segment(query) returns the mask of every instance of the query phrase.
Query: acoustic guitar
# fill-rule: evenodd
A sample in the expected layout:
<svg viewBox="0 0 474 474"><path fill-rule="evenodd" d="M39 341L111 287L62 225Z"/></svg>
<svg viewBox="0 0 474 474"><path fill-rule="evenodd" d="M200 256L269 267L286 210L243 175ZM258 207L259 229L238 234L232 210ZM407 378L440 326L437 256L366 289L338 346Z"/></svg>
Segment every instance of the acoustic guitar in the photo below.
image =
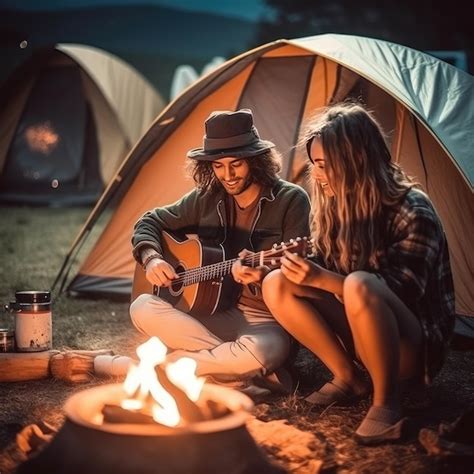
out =
<svg viewBox="0 0 474 474"><path fill-rule="evenodd" d="M179 240L167 232L163 232L162 246L164 259L172 266L178 276L169 288L153 286L147 279L142 267L138 263L135 268L132 289L132 301L141 294L145 293L158 295L180 310L196 317L214 314L220 307L226 296L232 295L232 290L236 284L231 275L231 267L239 258L226 260L223 247L206 247L198 238L187 238L183 240ZM241 261L245 266L254 267L265 265L273 269L279 267L281 258L286 249L303 257L311 256L313 251L313 240L306 237L299 237L280 244L274 244L272 248L264 251L250 253Z"/></svg>

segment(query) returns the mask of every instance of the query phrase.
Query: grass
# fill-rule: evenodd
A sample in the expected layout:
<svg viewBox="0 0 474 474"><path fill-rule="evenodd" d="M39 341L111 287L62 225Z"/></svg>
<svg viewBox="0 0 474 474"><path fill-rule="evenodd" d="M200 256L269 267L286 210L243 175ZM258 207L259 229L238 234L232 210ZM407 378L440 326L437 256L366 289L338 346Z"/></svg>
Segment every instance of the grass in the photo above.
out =
<svg viewBox="0 0 474 474"><path fill-rule="evenodd" d="M4 207L0 209L4 225L0 229L0 260L2 264L0 271L0 302L14 301L15 291L24 290L49 290L73 241L91 210L86 208L52 208ZM53 339L55 347L65 347L79 349L96 349L117 344L121 347L131 329L128 318L128 307L126 303L70 298L63 294L57 296L53 293ZM13 326L13 315L4 314L1 321L2 326ZM87 243L80 255L84 254L93 244L93 237ZM77 270L79 262L76 262L72 271Z"/></svg>
<svg viewBox="0 0 474 474"><path fill-rule="evenodd" d="M312 458L323 460L323 472L351 473L400 472L408 473L473 472L472 466L466 461L440 459L428 456L416 438L416 433L406 442L374 448L357 447L351 436L370 406L366 400L353 407L320 409L309 406L302 400L305 394L322 384L329 375L322 365L305 350L301 350L295 366L301 380L298 391L287 397L277 397L270 401L256 406L255 414L262 421L284 419L301 431L314 434L310 448ZM0 207L2 222L0 229L0 302L13 301L15 291L49 289L73 240L89 213L89 208L57 209L14 207ZM61 294L53 299L53 339L55 348L94 349L109 348L120 354L132 355L136 346L143 340L133 328L128 315L128 304L104 300L74 299ZM24 458L16 447L15 436L24 426L44 420L59 429L64 419L61 407L66 399L76 391L84 389L85 385L73 386L54 379L0 384L0 473L5 474L13 471ZM407 396L404 402L407 412L420 426L436 429L441 421L451 422L469 406L474 406L474 352L452 351L446 365L433 385L423 392ZM285 446L266 448L269 457L293 472L312 472L306 463L295 468L295 461ZM0 326L13 326L12 314L2 313Z"/></svg>

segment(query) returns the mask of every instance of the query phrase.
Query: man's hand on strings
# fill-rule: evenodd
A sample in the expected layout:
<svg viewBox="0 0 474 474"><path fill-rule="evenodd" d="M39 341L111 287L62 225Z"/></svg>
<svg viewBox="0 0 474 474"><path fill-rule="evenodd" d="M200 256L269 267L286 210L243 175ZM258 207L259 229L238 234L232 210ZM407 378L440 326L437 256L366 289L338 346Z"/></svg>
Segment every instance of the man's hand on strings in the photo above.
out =
<svg viewBox="0 0 474 474"><path fill-rule="evenodd" d="M148 281L152 284L156 286L163 287L169 287L172 283L178 276L172 266L162 259L157 257L153 259L147 264L146 269L146 277Z"/></svg>
<svg viewBox="0 0 474 474"><path fill-rule="evenodd" d="M239 254L239 260L233 263L232 269L232 273L234 280L238 283L247 285L253 283L257 283L261 281L267 275L270 270L268 266L259 266L255 267L247 266L245 260L246 256L251 254L250 250L244 249Z"/></svg>

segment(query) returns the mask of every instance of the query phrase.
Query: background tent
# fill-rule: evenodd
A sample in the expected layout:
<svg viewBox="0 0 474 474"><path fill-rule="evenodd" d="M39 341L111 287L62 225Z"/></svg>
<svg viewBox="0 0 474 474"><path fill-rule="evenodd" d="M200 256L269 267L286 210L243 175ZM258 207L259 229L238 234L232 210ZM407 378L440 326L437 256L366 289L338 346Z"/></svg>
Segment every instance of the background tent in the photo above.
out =
<svg viewBox="0 0 474 474"><path fill-rule="evenodd" d="M225 59L221 57L214 57L211 61L204 66L200 74L190 65L184 64L177 67L174 73L171 85L170 98L172 101L183 92L188 87L198 80L200 76L204 76L208 74L225 62Z"/></svg>
<svg viewBox="0 0 474 474"><path fill-rule="evenodd" d="M132 146L148 128L158 113L163 109L164 103L155 90L137 71L118 58L98 49L84 46L59 44L54 47L39 51L15 71L0 91L0 200L5 202L65 205L95 202Z"/></svg>
<svg viewBox="0 0 474 474"><path fill-rule="evenodd" d="M474 164L472 153L474 146L474 79L469 75L433 57L400 45L362 37L329 34L288 41L284 40L270 43L228 61L184 92L162 113L130 154L84 226L65 261L57 281L64 283L73 256L112 197L122 199L111 219L67 288L73 292L95 294L130 294L134 263L131 256L130 238L133 224L145 210L175 201L194 185L182 175L187 149L201 146L204 121L211 111L247 107L253 109L257 126L262 136L275 142L284 156L283 177L302 183L307 160L293 147L299 138L301 123L319 107L350 97L363 98L390 134L389 138L394 159L419 180L432 199L442 218L449 242L455 283L457 313L474 316L474 293L473 282L474 257L471 240L474 233L474 213L473 198Z"/></svg>

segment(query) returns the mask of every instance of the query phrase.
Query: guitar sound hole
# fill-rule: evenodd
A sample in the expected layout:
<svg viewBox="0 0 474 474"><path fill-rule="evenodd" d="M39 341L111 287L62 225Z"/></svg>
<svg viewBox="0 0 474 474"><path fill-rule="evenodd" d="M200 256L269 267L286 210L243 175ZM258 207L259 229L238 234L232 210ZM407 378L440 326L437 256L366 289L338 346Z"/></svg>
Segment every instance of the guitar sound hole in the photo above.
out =
<svg viewBox="0 0 474 474"><path fill-rule="evenodd" d="M170 293L174 295L177 295L181 293L183 289L183 283L184 282L181 281L173 283L172 284L170 288ZM179 274L184 272L185 268L181 265L180 265L175 268L176 273Z"/></svg>

